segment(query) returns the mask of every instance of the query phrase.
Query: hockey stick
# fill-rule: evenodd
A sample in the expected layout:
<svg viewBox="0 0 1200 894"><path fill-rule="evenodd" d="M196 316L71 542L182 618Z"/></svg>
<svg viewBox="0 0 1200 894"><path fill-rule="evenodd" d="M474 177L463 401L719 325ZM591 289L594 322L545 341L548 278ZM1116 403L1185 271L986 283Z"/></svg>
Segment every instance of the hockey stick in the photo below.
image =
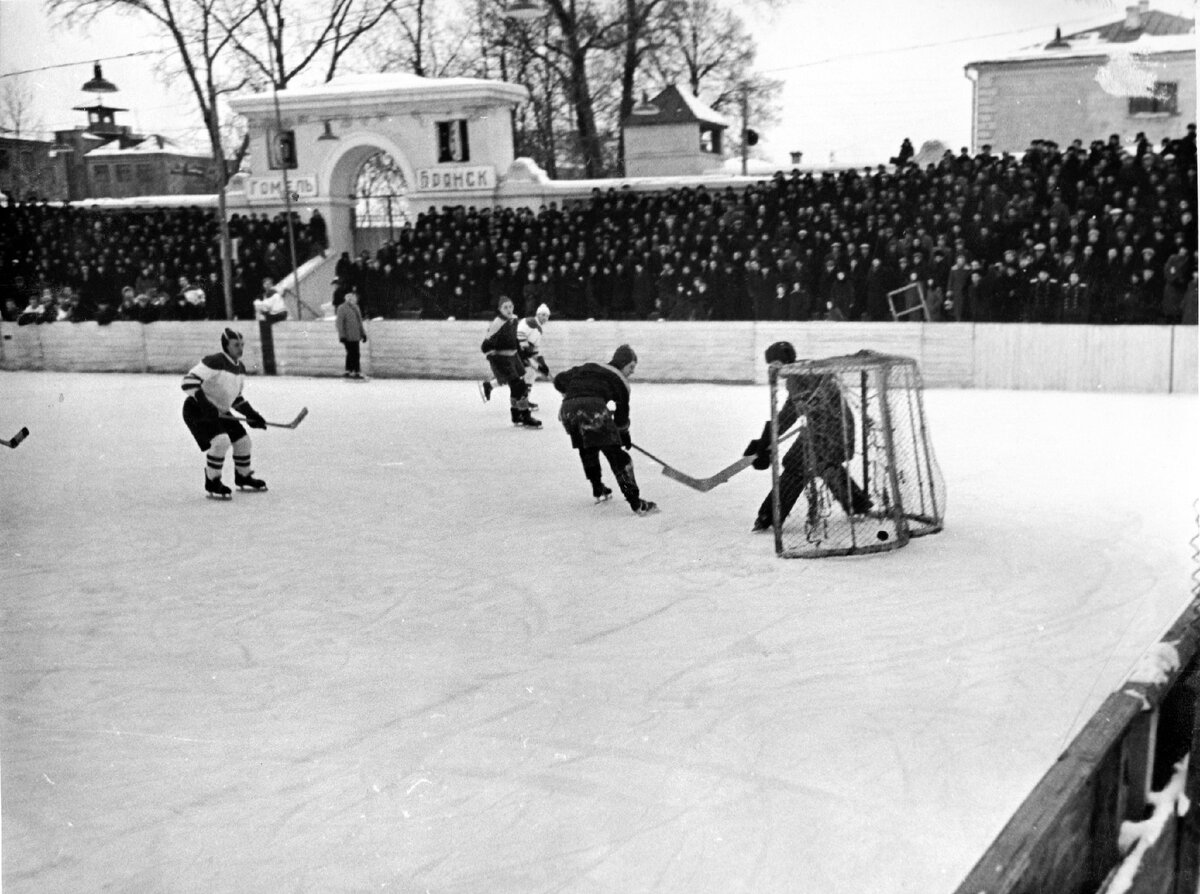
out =
<svg viewBox="0 0 1200 894"><path fill-rule="evenodd" d="M662 474L698 491L707 492L730 479L751 465L755 459L754 455L742 457L733 464L706 478L696 478L688 475L672 467L657 457L635 444L630 445L662 466ZM800 431L799 427L779 439L779 444L796 435Z"/></svg>
<svg viewBox="0 0 1200 894"><path fill-rule="evenodd" d="M17 448L29 434L28 427L22 427L10 440L0 439L0 444L10 448Z"/></svg>
<svg viewBox="0 0 1200 894"><path fill-rule="evenodd" d="M287 423L264 421L266 426L291 429L295 429L308 414L308 410L305 406L298 414L295 419ZM249 421L244 417L233 415L232 414L222 418L230 419L241 422Z"/></svg>
<svg viewBox="0 0 1200 894"><path fill-rule="evenodd" d="M702 491L706 490L703 484L700 480L687 475L672 467L664 461L645 450L636 444L631 443L631 447L643 454L661 466L663 475L673 479L694 489Z"/></svg>

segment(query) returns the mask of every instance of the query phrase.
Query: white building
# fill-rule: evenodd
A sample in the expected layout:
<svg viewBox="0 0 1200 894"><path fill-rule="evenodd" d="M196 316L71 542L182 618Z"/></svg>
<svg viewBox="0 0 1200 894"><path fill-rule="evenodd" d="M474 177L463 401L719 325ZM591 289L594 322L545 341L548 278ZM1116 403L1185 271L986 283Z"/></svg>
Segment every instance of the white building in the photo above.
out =
<svg viewBox="0 0 1200 894"><path fill-rule="evenodd" d="M628 177L700 175L722 171L724 159L723 135L730 122L689 92L669 86L648 102L647 109L638 108L623 122L625 143L625 170Z"/></svg>
<svg viewBox="0 0 1200 894"><path fill-rule="evenodd" d="M1185 135L1188 124L1195 121L1196 93L1195 20L1150 9L1148 0L1141 0L1137 6L1128 6L1122 19L1054 39L1006 56L968 63L966 73L973 83L972 145L975 151L988 144L995 151L1022 151L1035 139L1051 140L1063 146L1078 138L1086 143L1117 133L1125 143L1142 131L1153 144Z"/></svg>

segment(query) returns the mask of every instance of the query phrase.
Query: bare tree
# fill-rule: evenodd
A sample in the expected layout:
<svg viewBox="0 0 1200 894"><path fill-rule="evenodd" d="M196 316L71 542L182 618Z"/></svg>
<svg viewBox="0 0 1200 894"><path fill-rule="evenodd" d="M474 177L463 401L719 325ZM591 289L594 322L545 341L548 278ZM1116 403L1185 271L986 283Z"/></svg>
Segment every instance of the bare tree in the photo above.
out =
<svg viewBox="0 0 1200 894"><path fill-rule="evenodd" d="M594 91L589 79L589 65L594 55L613 51L623 44L624 24L622 16L606 17L603 10L592 0L547 0L547 5L557 27L557 34L544 43L548 56L557 59L565 74L563 85L574 114L578 146L585 178L595 178L605 175L603 140L597 122Z"/></svg>
<svg viewBox="0 0 1200 894"><path fill-rule="evenodd" d="M44 132L44 125L41 119L35 116L36 101L32 86L23 77L15 76L4 80L0 93L0 134L13 137L18 140L34 138ZM40 164L34 161L38 154L45 155L45 144L30 144L37 149L23 148L19 143L11 153L10 171L11 191L14 197L25 198L34 196L49 197L54 190L54 176L44 163Z"/></svg>
<svg viewBox="0 0 1200 894"><path fill-rule="evenodd" d="M0 95L0 128L18 138L24 135L43 131L43 122L34 115L36 104L33 89L23 77L16 76L5 79Z"/></svg>
<svg viewBox="0 0 1200 894"><path fill-rule="evenodd" d="M484 4L478 3L473 15L456 14L462 10L448 10L437 0L408 0L404 4L394 6L376 29L365 37L361 55L370 69L378 71L404 71L424 77L485 76L486 62L482 56L482 42L475 18Z"/></svg>
<svg viewBox="0 0 1200 894"><path fill-rule="evenodd" d="M245 20L222 21L221 26L234 45L247 68L251 82L256 85L269 84L282 90L294 79L317 68L322 69L322 81L327 82L333 78L347 54L397 7L397 0L331 0L326 8L318 4L306 6L292 19L284 15L290 0L233 0L233 2L250 2L253 6L252 19L255 26L242 28ZM290 8L296 11L297 7L293 1Z"/></svg>
<svg viewBox="0 0 1200 894"><path fill-rule="evenodd" d="M739 122L729 147L738 151L743 150L744 128L759 130L779 122L779 100L783 83L753 70L757 47L738 14L715 0L682 0L675 10L665 36L652 55L654 68L666 83L682 82L696 96L703 96L713 109Z"/></svg>
<svg viewBox="0 0 1200 894"><path fill-rule="evenodd" d="M228 78L228 56L232 48L232 34L250 20L257 8L247 0L48 0L48 8L68 23L87 22L105 14L120 13L148 18L156 23L171 42L170 64L177 66L190 86L203 122L216 168L218 182L214 184L218 203L218 221L220 232L223 288L227 317L233 318L232 283L232 258L224 188L230 173L222 137L223 133L219 103L220 97L241 89L245 81Z"/></svg>
<svg viewBox="0 0 1200 894"><path fill-rule="evenodd" d="M672 23L686 12L684 0L624 0L624 36L622 52L620 79L621 92L617 114L617 128L619 132L618 155L621 171L624 172L625 158L624 128L620 124L631 114L636 100L636 82L645 62L664 49L670 39Z"/></svg>

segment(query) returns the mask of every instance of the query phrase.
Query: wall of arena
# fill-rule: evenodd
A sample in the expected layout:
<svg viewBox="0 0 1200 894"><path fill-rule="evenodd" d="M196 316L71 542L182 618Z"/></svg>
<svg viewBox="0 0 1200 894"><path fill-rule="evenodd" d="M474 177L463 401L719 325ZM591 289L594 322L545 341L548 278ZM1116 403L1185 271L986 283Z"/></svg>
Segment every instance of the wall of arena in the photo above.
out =
<svg viewBox="0 0 1200 894"><path fill-rule="evenodd" d="M918 323L550 321L542 347L552 370L591 360L607 360L616 345L629 342L639 354L638 380L660 382L765 383L764 351L774 340L789 339L801 357L818 358L852 353L864 348L916 358L927 387L1197 394L1197 327ZM0 322L0 369L31 370L185 373L200 357L218 350L223 321L96 324L92 322L23 326ZM363 346L363 372L374 377L481 379L489 372L479 348L487 327L481 322L382 320L368 323L369 342ZM277 323L272 331L278 375L337 376L343 371L344 355L331 320L312 320ZM262 372L263 353L258 323L235 323L247 338L246 363L252 373Z"/></svg>

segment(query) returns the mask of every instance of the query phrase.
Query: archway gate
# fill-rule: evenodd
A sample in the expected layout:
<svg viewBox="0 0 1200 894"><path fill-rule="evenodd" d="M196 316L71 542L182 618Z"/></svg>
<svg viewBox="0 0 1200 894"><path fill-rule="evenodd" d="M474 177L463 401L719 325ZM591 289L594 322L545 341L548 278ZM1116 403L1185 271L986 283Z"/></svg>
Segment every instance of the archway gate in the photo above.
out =
<svg viewBox="0 0 1200 894"><path fill-rule="evenodd" d="M349 75L321 85L231 97L230 106L247 119L250 141L248 173L232 180L227 195L230 212L275 215L291 207L305 221L318 209L327 222L329 246L324 263L305 265L304 279L315 284L316 294L299 302L289 296L293 318L314 317L313 309L326 301L334 265L343 252L354 252L352 227L356 180L365 161L381 152L391 157L407 184L407 199L412 212L458 204L492 206L500 183L513 161L512 109L528 99L528 91L521 85L471 78L426 79L412 74ZM280 168L281 156L291 169Z"/></svg>

